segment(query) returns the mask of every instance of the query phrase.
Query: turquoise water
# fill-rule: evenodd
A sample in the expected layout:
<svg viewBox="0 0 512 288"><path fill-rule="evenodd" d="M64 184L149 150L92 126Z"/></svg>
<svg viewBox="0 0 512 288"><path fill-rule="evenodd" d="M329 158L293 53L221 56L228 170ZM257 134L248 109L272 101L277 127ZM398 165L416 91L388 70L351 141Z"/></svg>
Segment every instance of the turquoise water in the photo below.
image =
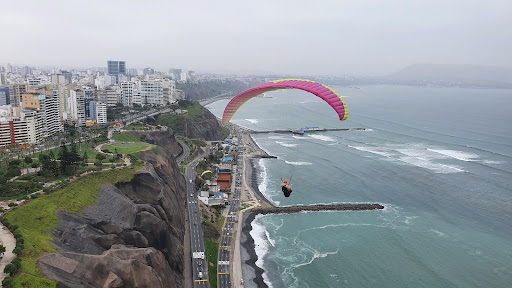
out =
<svg viewBox="0 0 512 288"><path fill-rule="evenodd" d="M349 109L349 119L341 123L325 102L302 91L288 90L266 93L267 98L252 98L233 117L232 122L254 129L291 128L314 126L329 128L344 128L361 127L371 129L366 131L317 132L300 136L288 134L262 134L253 136L259 145L278 159L260 159L261 171L260 189L271 201L282 206L300 204L358 202L377 202L386 205L385 211L355 212L328 212L257 216L251 234L257 243L258 265L265 270L265 282L272 287L512 287L512 126L512 91L475 89L388 86L365 86L359 88L333 87L344 97ZM286 199L280 191L279 177L292 178L294 193ZM219 117L228 101L218 101L207 107Z"/></svg>

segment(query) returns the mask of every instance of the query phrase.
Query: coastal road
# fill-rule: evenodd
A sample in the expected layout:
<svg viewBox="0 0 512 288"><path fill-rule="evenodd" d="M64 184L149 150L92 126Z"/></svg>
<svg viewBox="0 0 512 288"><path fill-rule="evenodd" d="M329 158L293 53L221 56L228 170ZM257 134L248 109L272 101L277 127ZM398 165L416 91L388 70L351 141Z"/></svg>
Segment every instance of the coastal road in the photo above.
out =
<svg viewBox="0 0 512 288"><path fill-rule="evenodd" d="M209 149L208 148L202 156L195 160L186 167L185 176L187 183L187 194L190 230L190 236L192 256L193 286L196 288L202 288L209 287L208 278L208 266L205 260L205 250L203 238L203 233L201 225L201 214L199 208L195 185L195 169L200 159L209 153Z"/></svg>
<svg viewBox="0 0 512 288"><path fill-rule="evenodd" d="M178 164L178 165L184 160L189 157L190 153L190 150L188 146L184 143L178 140L177 141L182 148L183 152L181 154L176 160L176 161Z"/></svg>
<svg viewBox="0 0 512 288"><path fill-rule="evenodd" d="M242 147L241 135L238 139L238 153L236 170L234 172L234 188L228 214L222 231L219 249L217 272L218 274L218 288L232 288L231 277L231 270L232 263L230 259L232 255L231 251L233 247L233 234L235 226L238 221L237 217L240 204L240 200L242 189L242 169L244 153ZM232 281L239 281L237 278Z"/></svg>

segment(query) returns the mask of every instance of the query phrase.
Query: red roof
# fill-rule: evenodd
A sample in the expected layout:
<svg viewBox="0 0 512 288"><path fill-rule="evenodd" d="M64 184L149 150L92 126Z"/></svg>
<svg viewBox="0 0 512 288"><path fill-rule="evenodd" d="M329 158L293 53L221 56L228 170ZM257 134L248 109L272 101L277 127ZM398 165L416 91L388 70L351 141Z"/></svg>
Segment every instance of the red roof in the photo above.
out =
<svg viewBox="0 0 512 288"><path fill-rule="evenodd" d="M229 182L218 182L219 184L219 188L222 189L229 189L230 187Z"/></svg>
<svg viewBox="0 0 512 288"><path fill-rule="evenodd" d="M217 181L230 181L231 177L231 175L229 174L227 175L218 175Z"/></svg>

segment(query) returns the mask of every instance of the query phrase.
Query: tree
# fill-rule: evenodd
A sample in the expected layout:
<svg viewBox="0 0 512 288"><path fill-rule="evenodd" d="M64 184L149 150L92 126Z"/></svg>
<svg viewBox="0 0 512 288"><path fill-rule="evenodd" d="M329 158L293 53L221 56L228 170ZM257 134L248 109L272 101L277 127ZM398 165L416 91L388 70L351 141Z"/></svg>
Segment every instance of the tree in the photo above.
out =
<svg viewBox="0 0 512 288"><path fill-rule="evenodd" d="M17 270L15 265L11 264L7 264L4 269L4 273L8 274L12 276L13 276L13 275L16 271Z"/></svg>
<svg viewBox="0 0 512 288"><path fill-rule="evenodd" d="M102 161L102 160L106 159L106 156L100 153L98 153L95 158L98 160Z"/></svg>
<svg viewBox="0 0 512 288"><path fill-rule="evenodd" d="M30 156L26 156L24 160L25 163L28 164L32 163L33 161L31 157Z"/></svg>
<svg viewBox="0 0 512 288"><path fill-rule="evenodd" d="M2 282L2 287L12 287L13 278L12 280L12 278L8 276L8 277L5 278Z"/></svg>
<svg viewBox="0 0 512 288"><path fill-rule="evenodd" d="M73 164L80 162L80 157L78 153L77 147L75 143L74 142L71 146L70 155L70 159Z"/></svg>
<svg viewBox="0 0 512 288"><path fill-rule="evenodd" d="M0 255L4 253L5 253L6 249L6 247L1 244L0 245Z"/></svg>
<svg viewBox="0 0 512 288"><path fill-rule="evenodd" d="M84 152L84 154L82 160L82 164L83 166L87 165L88 161L88 157L87 152Z"/></svg>

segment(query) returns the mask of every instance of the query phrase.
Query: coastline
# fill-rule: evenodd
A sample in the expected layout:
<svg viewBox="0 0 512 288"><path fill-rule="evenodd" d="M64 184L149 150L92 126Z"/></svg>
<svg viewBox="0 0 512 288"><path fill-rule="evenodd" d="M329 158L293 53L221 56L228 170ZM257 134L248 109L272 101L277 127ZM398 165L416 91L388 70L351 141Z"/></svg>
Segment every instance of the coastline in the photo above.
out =
<svg viewBox="0 0 512 288"><path fill-rule="evenodd" d="M240 246L240 253L242 265L242 270L244 282L244 287L269 287L264 281L263 276L264 270L256 265L256 261L259 260L255 250L255 244L254 240L250 234L252 227L251 223L255 218L257 214L249 210L243 214L243 227L241 231Z"/></svg>
<svg viewBox="0 0 512 288"><path fill-rule="evenodd" d="M251 144L247 146L247 156L244 160L245 178L246 185L250 187L252 193L257 199L261 206L241 211L242 217L238 220L242 222L242 228L240 231L240 258L243 280L243 287L269 287L265 282L262 274L266 271L255 264L258 259L255 248L255 242L250 233L252 230L252 223L258 214L290 213L298 213L304 211L322 211L365 210L384 209L384 206L377 203L373 204L321 204L317 205L281 207L275 205L260 192L259 187L261 168L258 162L263 158L275 158L259 147L250 134L244 136L244 140Z"/></svg>
<svg viewBox="0 0 512 288"><path fill-rule="evenodd" d="M253 212L251 208L241 212L242 228L240 232L240 258L243 278L244 282L243 287L268 287L263 278L264 270L256 265L258 258L255 249L255 244L254 240L250 234L252 230L252 222L258 214ZM244 145L248 149L244 162L245 176L243 180L252 191L252 193L259 202L261 208L273 208L277 207L260 192L259 187L261 169L258 162L263 158L273 158L260 147L259 147L250 134L244 136L244 140L251 145Z"/></svg>

